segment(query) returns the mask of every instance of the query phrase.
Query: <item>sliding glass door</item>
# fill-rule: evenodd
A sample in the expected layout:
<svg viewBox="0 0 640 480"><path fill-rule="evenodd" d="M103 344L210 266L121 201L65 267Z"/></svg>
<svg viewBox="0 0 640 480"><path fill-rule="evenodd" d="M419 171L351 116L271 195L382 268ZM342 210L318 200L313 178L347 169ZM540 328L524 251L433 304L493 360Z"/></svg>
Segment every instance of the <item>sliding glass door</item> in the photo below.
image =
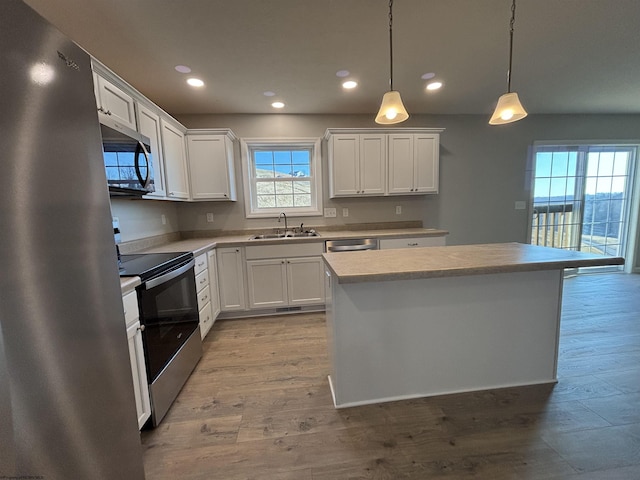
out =
<svg viewBox="0 0 640 480"><path fill-rule="evenodd" d="M531 222L531 243L546 246L613 256L624 256L629 226L629 215L633 173L637 152L636 146L614 145L583 145L577 146L539 145L534 147L533 207Z"/></svg>

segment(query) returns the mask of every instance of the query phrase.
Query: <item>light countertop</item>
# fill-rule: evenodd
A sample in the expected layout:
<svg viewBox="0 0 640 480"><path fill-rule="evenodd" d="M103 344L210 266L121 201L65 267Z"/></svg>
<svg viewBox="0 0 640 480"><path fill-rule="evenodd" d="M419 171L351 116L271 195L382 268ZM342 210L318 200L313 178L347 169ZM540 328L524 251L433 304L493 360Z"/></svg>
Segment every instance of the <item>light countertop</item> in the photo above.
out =
<svg viewBox="0 0 640 480"><path fill-rule="evenodd" d="M120 281L122 293L123 296L135 290L136 287L142 283L139 277L135 276L136 277L120 277Z"/></svg>
<svg viewBox="0 0 640 480"><path fill-rule="evenodd" d="M619 257L610 257L518 243L504 243L500 244L489 244L365 251L357 252L324 253L325 262L337 279L338 283L354 283L485 274L541 270L550 270L591 266L622 265L625 259Z"/></svg>
<svg viewBox="0 0 640 480"><path fill-rule="evenodd" d="M252 233L247 232L246 234L201 238L195 238L176 241L138 251L137 253L161 253L191 251L197 256L213 248L220 247L248 246L253 245L271 245L301 243L312 243L323 242L327 240L333 240L353 238L398 238L443 236L448 234L446 230L418 228L404 228L398 229L356 230L341 230L323 231L318 228L319 237L305 237L270 239L250 240Z"/></svg>

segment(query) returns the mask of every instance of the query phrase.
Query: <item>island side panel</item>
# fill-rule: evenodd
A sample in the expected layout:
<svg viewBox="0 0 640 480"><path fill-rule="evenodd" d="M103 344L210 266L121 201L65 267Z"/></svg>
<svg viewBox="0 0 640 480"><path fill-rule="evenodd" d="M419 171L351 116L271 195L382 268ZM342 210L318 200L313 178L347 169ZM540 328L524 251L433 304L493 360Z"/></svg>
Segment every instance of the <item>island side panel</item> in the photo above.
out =
<svg viewBox="0 0 640 480"><path fill-rule="evenodd" d="M555 382L559 333L562 280L562 270L552 270L426 279L340 284L332 278L331 295L327 302L332 387L336 406L343 407L409 398L521 385Z"/></svg>

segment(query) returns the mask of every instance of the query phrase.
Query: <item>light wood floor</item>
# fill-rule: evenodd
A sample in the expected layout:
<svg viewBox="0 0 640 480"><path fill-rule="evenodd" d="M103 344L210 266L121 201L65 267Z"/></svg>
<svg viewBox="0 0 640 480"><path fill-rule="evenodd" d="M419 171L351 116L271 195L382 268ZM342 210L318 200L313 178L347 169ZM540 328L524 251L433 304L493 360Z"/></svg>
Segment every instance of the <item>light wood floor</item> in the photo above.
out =
<svg viewBox="0 0 640 480"><path fill-rule="evenodd" d="M607 274L572 278L565 281L558 384L452 395L340 410L333 409L327 378L328 368L324 314L308 314L221 321L216 323L205 341L204 356L161 425L142 434L147 479L277 479L314 480L337 479L488 479L621 480L640 479L640 275Z"/></svg>

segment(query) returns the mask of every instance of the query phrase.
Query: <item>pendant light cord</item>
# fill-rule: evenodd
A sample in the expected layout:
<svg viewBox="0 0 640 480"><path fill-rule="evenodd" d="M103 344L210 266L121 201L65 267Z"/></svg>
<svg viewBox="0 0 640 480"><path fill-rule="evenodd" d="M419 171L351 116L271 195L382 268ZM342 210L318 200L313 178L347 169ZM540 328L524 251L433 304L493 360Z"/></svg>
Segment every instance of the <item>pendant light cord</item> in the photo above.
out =
<svg viewBox="0 0 640 480"><path fill-rule="evenodd" d="M393 0L390 0L389 5L389 34L390 56L390 91L393 91L393 38L392 33L393 13L392 15Z"/></svg>
<svg viewBox="0 0 640 480"><path fill-rule="evenodd" d="M516 2L513 0L511 9L510 32L510 36L509 59L509 65L507 73L507 79L508 87L507 92L510 93L511 91L511 77L512 63L513 45L513 41L515 18Z"/></svg>

